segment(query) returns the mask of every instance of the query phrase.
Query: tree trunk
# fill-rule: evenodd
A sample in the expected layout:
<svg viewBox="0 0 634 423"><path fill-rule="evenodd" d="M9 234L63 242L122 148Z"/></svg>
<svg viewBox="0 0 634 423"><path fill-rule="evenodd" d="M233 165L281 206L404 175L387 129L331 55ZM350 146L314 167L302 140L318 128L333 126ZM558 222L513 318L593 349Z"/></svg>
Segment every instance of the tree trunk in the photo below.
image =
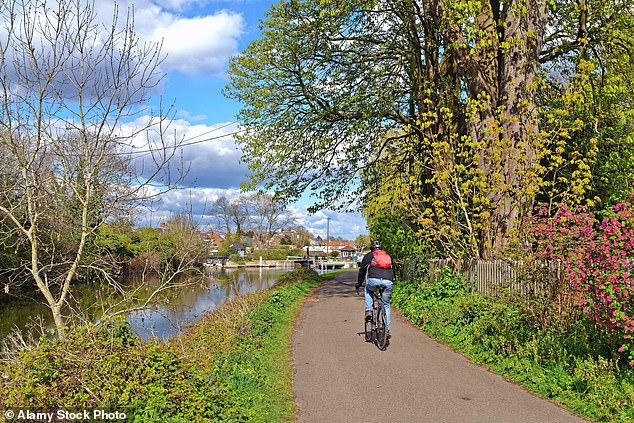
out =
<svg viewBox="0 0 634 423"><path fill-rule="evenodd" d="M511 10L506 11L504 35L503 39L512 46L505 55L500 54L500 95L498 109L503 111L500 117L502 142L501 167L503 188L500 193L492 190L491 194L494 199L490 225L490 236L482 240L491 247L483 250L483 258L492 258L503 254L509 243L517 233L521 218L530 212L537 175L533 170L537 164L536 143L539 130L535 104L535 98L539 60L546 20L546 2L542 0L525 2L526 9L524 13Z"/></svg>
<svg viewBox="0 0 634 423"><path fill-rule="evenodd" d="M539 58L546 18L546 5L544 0L535 0L518 3L491 1L484 4L476 19L476 33L481 35L475 41L476 47L472 48L456 23L452 23L448 32L449 38L457 46L455 52L468 92L467 133L475 143L481 146L478 152L478 165L485 183L484 194L487 201L488 220L480 231L479 256L486 259L497 257L504 253L512 237L516 235L521 217L530 211L533 191L537 182L535 168L537 161L535 140L538 133L538 123L534 104Z"/></svg>
<svg viewBox="0 0 634 423"><path fill-rule="evenodd" d="M51 306L51 310L54 320L58 335L59 338L63 340L65 339L65 331L66 329L65 322L61 313L61 309L60 305L55 305Z"/></svg>

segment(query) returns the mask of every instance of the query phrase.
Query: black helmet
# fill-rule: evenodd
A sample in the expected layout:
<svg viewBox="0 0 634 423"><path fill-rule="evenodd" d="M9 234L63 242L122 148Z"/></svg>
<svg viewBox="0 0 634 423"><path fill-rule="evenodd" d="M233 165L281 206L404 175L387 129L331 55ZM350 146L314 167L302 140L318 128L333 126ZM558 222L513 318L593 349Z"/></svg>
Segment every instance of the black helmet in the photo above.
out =
<svg viewBox="0 0 634 423"><path fill-rule="evenodd" d="M381 242L377 240L372 242L370 247L371 249L371 251L379 250L382 249Z"/></svg>

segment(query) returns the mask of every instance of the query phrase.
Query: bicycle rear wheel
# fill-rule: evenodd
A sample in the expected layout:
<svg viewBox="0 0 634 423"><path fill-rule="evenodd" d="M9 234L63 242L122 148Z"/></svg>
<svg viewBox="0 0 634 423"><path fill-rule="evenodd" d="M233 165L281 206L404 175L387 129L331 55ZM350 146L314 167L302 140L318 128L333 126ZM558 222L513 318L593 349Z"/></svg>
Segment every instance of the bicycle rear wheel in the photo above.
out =
<svg viewBox="0 0 634 423"><path fill-rule="evenodd" d="M387 320L384 305L380 304L378 309L376 327L376 335L375 342L377 347L381 350L385 350L388 344L387 329Z"/></svg>
<svg viewBox="0 0 634 423"><path fill-rule="evenodd" d="M370 320L365 320L364 318L365 322L365 341L368 342L372 342L373 340L373 333L372 326L373 322Z"/></svg>

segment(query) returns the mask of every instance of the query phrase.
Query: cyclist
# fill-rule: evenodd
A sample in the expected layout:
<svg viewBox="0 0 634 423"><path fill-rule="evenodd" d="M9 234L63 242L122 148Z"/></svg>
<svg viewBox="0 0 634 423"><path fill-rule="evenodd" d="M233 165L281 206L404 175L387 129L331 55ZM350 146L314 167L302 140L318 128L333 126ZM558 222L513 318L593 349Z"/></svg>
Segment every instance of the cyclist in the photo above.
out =
<svg viewBox="0 0 634 423"><path fill-rule="evenodd" d="M371 292L374 292L378 287L383 286L384 288L382 300L385 307L387 324L387 336L390 337L390 300L392 292L392 282L394 279L394 274L390 257L382 248L380 241L374 241L371 245L371 251L363 257L358 274L358 280L355 286L357 290L362 286L367 274L367 280L365 288L365 320L372 320L372 308L373 302Z"/></svg>

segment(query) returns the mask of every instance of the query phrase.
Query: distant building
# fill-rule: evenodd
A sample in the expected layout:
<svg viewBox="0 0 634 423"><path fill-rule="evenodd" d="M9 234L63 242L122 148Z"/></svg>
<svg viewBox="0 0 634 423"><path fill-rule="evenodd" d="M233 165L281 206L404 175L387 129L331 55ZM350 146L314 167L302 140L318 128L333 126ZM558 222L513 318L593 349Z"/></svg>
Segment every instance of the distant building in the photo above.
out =
<svg viewBox="0 0 634 423"><path fill-rule="evenodd" d="M324 246L314 245L312 246L307 247L303 250L307 250L305 249L308 248L309 256L312 257L326 257L326 247Z"/></svg>
<svg viewBox="0 0 634 423"><path fill-rule="evenodd" d="M238 242L235 242L230 245L230 248L235 248L238 255L239 256L243 258L246 252L246 247L242 244Z"/></svg>
<svg viewBox="0 0 634 423"><path fill-rule="evenodd" d="M338 248L339 254L339 258L343 259L344 260L352 260L356 257L357 251L355 247L346 245Z"/></svg>
<svg viewBox="0 0 634 423"><path fill-rule="evenodd" d="M328 243L327 244L330 249L338 250L341 251L341 248L346 247L356 248L354 242L350 241L332 241Z"/></svg>
<svg viewBox="0 0 634 423"><path fill-rule="evenodd" d="M208 248L211 254L217 254L224 240L222 236L212 231L207 232L202 234L202 239L205 244Z"/></svg>

